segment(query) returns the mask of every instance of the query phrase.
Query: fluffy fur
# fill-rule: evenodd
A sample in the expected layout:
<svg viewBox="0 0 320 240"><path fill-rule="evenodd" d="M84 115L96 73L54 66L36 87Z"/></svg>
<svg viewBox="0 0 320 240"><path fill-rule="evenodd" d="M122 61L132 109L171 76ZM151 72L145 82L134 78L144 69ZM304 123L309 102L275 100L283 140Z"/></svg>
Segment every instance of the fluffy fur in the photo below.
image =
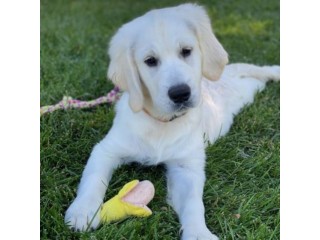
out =
<svg viewBox="0 0 320 240"><path fill-rule="evenodd" d="M116 115L112 127L104 139L94 147L82 176L76 198L67 211L64 221L72 228L78 230L96 229L100 224L97 216L114 169L123 164L135 161L147 165L164 164L167 169L168 201L177 212L183 230L182 239L219 239L206 227L204 206L202 199L205 176L204 170L205 162L205 142L213 143L218 137L227 133L233 121L234 115L238 113L243 106L252 102L257 91L261 91L268 80L279 80L279 66L266 66L262 67L246 64L236 64L226 65L228 61L227 53L212 32L210 21L204 9L198 5L184 4L177 7L153 10L121 27L111 41L109 52L111 61L108 71L108 77L125 91L116 107ZM181 84L188 85L191 90L190 97L185 104L175 104L168 95L168 89ZM157 61L155 66L148 66L145 60L151 57ZM184 49L189 49L191 54L183 54Z"/></svg>

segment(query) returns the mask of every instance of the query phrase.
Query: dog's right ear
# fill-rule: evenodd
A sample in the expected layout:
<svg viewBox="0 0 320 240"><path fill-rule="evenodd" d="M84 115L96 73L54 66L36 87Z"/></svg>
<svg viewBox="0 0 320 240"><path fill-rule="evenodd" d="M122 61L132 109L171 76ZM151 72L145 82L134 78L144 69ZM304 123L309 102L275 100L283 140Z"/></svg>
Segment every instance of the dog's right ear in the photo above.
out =
<svg viewBox="0 0 320 240"><path fill-rule="evenodd" d="M135 112L141 111L143 107L143 95L139 76L136 65L133 59L132 45L129 40L133 38L130 34L130 30L126 25L119 29L110 42L109 51L110 62L107 74L108 78L116 85L121 89L129 93L129 104L132 110Z"/></svg>

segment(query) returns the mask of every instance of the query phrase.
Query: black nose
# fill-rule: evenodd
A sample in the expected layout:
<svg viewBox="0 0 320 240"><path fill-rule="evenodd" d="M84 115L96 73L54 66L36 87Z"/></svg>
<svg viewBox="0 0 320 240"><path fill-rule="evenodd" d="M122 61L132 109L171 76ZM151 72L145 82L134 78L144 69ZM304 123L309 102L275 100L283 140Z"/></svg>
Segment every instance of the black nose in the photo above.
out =
<svg viewBox="0 0 320 240"><path fill-rule="evenodd" d="M191 90L189 86L185 84L180 84L182 85L177 85L170 88L168 91L169 98L175 103L181 103L185 102L189 100L191 94Z"/></svg>

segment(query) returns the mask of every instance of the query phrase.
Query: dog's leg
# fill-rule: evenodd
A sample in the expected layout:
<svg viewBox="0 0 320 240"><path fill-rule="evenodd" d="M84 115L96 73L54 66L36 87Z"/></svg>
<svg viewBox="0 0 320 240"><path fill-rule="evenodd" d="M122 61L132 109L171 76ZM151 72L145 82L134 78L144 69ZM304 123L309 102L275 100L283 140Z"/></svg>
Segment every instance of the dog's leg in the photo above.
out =
<svg viewBox="0 0 320 240"><path fill-rule="evenodd" d="M225 135L229 130L233 122L234 116L245 106L249 105L254 101L254 97L256 93L264 89L267 81L280 81L280 66L262 66L262 67L249 64L238 63L236 64L231 64L226 66L223 76L219 81L213 83L207 80L203 81L203 89L206 90L208 95L211 95L212 99L211 101L207 101L203 113L203 125L210 144L214 143L217 138Z"/></svg>
<svg viewBox="0 0 320 240"><path fill-rule="evenodd" d="M106 138L96 145L93 150L83 173L79 187L77 192L77 196L66 212L65 219L65 223L73 229L77 231L85 231L97 228L100 223L99 212L101 205L103 202L104 195L112 175L113 170L119 165L120 161L114 151L115 147L107 134Z"/></svg>
<svg viewBox="0 0 320 240"><path fill-rule="evenodd" d="M280 66L275 65L273 66L257 66L252 64L240 63L236 63L234 64L230 64L226 66L226 71L233 75L241 78L245 78L248 77L257 79L265 82L270 81L279 81L280 79Z"/></svg>
<svg viewBox="0 0 320 240"><path fill-rule="evenodd" d="M205 179L205 173L201 161L193 161L200 165L194 166L189 166L177 164L167 164L168 172L167 171L168 184L168 201L177 213L183 230L182 236L181 240L194 240L198 239L209 240L217 240L218 238L209 231L205 223L204 210L204 206L202 198Z"/></svg>

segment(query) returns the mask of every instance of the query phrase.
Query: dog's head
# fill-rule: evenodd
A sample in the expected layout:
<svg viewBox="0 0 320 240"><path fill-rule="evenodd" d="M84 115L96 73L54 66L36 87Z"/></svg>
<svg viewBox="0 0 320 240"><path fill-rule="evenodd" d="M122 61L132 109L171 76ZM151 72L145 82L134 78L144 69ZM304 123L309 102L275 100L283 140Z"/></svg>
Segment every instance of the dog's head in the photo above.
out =
<svg viewBox="0 0 320 240"><path fill-rule="evenodd" d="M197 5L189 4L184 4L176 7L154 10L122 26L111 40L109 51L110 61L108 72L108 77L118 86L129 93L129 104L134 113L145 109L157 118L166 119L183 114L190 108L195 107L199 104L201 95L200 82L203 76L210 80L218 80L228 60L228 55L214 35L211 28L210 20L203 8Z"/></svg>

